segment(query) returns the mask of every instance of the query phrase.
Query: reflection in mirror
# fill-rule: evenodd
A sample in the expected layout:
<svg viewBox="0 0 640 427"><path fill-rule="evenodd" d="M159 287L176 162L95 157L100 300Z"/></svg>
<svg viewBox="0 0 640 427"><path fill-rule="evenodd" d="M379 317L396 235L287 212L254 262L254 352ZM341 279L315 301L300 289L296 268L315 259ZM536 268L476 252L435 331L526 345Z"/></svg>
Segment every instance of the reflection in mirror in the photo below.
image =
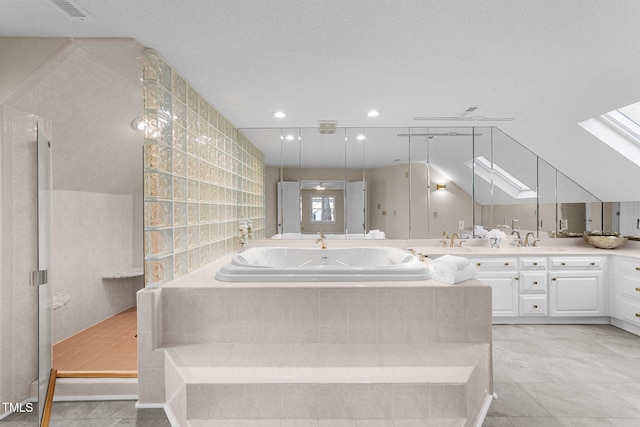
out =
<svg viewBox="0 0 640 427"><path fill-rule="evenodd" d="M489 230L493 228L493 194L492 177L490 173L487 173L486 167L481 167L475 159L492 159L492 142L493 128L475 127L474 129L472 153L470 157L474 159L473 164L465 162L465 166L472 167L472 172L471 179L473 187L472 193L475 201L473 212L474 212L474 237L482 237L484 233L482 229Z"/></svg>
<svg viewBox="0 0 640 427"><path fill-rule="evenodd" d="M444 234L451 235L456 233L462 238L471 238L473 234L473 186L472 173L473 143L473 127L458 127L456 128L431 128L423 137L428 141L429 191L429 208L428 212L429 232L429 238L441 238Z"/></svg>
<svg viewBox="0 0 640 427"><path fill-rule="evenodd" d="M373 238L385 236L390 239L408 239L410 222L409 149L409 141L406 128L369 128L366 133L365 158L369 203L369 219L370 223L368 231ZM397 136L402 133L406 136Z"/></svg>
<svg viewBox="0 0 640 427"><path fill-rule="evenodd" d="M281 179L281 173L283 161L291 162L295 161L297 165L299 161L299 152L294 142L294 153L283 157L282 142L284 138L284 130L278 129L250 128L246 128L241 131L249 141L256 142L260 142L260 151L264 154L265 172L265 224L264 237L269 238L277 234L282 227L281 212L278 208L278 201L282 196L282 192L278 184ZM297 160L293 159L297 156ZM296 128L296 135L298 131Z"/></svg>
<svg viewBox="0 0 640 427"><path fill-rule="evenodd" d="M466 239L477 235L479 230L500 227L508 233L514 230L521 232L547 233L552 236L598 229L613 230L612 219L617 211L613 206L604 206L599 200L498 129L491 127L419 128L339 128L333 134L321 134L317 128L269 129L242 129L243 133L265 153L266 204L265 209L266 237L293 238L313 237L319 232L342 238L436 239L455 233ZM313 219L314 210L321 220ZM319 206L313 210L314 199Z"/></svg>
<svg viewBox="0 0 640 427"><path fill-rule="evenodd" d="M346 236L349 238L364 238L368 229L368 192L365 168L365 157L366 135L365 129L359 128L348 128L344 130L345 146L345 174L346 178L345 189L345 220Z"/></svg>
<svg viewBox="0 0 640 427"><path fill-rule="evenodd" d="M300 129L294 128L289 129L282 129L280 137L281 156L281 160L277 190L277 234L280 236L291 235L295 236L301 232L301 188L300 183L301 177L302 137Z"/></svg>
<svg viewBox="0 0 640 427"><path fill-rule="evenodd" d="M556 182L557 176L556 169L545 161L539 158L538 161L538 221L539 237L555 237L557 232L556 201Z"/></svg>
<svg viewBox="0 0 640 427"><path fill-rule="evenodd" d="M327 234L345 234L345 151L344 130L339 128L335 134L321 134L317 128L303 128L301 132L301 147L300 178L302 183L301 190L301 233L315 235L321 232ZM311 221L311 197L333 197L335 201L335 221L322 223Z"/></svg>
<svg viewBox="0 0 640 427"><path fill-rule="evenodd" d="M557 192L557 214L558 222L557 226L558 234L582 235L584 231L602 230L603 220L603 213L601 201L570 179L560 172L557 172L556 190Z"/></svg>
<svg viewBox="0 0 640 427"><path fill-rule="evenodd" d="M485 172L491 176L492 190L492 207L490 215L492 228L497 228L509 235L515 230L523 236L532 231L537 237L538 233L537 184L537 156L497 128L492 128L492 155L490 159L476 155L476 173ZM488 211L486 216L483 212L483 218L490 216Z"/></svg>
<svg viewBox="0 0 640 427"><path fill-rule="evenodd" d="M413 239L430 238L430 220L429 209L430 199L428 155L430 137L428 128L410 128L406 137L409 139L410 157L410 237Z"/></svg>

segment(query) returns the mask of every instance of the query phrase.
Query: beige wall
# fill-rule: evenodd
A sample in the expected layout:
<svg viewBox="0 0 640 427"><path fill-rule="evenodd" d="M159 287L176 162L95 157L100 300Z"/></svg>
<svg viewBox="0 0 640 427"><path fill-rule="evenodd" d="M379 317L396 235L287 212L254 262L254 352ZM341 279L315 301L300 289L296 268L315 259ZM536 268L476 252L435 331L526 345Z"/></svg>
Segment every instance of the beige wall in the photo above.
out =
<svg viewBox="0 0 640 427"><path fill-rule="evenodd" d="M44 38L0 37L0 66L1 70L0 87L0 103L8 103L13 94L22 84L27 79L40 67L62 46L69 40L62 38Z"/></svg>
<svg viewBox="0 0 640 427"><path fill-rule="evenodd" d="M384 231L388 239L409 239L409 169L408 164L401 165L372 169L367 171L368 182L370 230L377 229Z"/></svg>

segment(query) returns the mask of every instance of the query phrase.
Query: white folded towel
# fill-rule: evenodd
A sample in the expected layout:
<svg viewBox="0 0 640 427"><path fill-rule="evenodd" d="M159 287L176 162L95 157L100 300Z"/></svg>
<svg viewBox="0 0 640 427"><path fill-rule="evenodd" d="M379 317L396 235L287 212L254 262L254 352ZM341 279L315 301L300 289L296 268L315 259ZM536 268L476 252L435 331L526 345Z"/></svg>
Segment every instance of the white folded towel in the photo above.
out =
<svg viewBox="0 0 640 427"><path fill-rule="evenodd" d="M448 254L437 258L434 262L435 265L446 267L454 271L458 271L462 270L471 263L468 259L460 256L448 255Z"/></svg>
<svg viewBox="0 0 640 427"><path fill-rule="evenodd" d="M449 284L453 284L461 282L475 277L477 270L476 266L470 263L466 267L461 270L453 270L446 268L438 267L435 261L432 266L433 270L432 278L437 281L443 282Z"/></svg>
<svg viewBox="0 0 640 427"><path fill-rule="evenodd" d="M383 231L379 230L370 230L365 236L366 239L385 239L385 234Z"/></svg>

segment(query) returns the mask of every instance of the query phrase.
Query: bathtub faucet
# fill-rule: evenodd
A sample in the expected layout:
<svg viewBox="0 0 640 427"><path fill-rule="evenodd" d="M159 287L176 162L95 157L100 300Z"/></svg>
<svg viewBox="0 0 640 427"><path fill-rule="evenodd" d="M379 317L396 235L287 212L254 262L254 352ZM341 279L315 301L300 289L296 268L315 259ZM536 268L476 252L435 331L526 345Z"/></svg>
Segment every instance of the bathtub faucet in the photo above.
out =
<svg viewBox="0 0 640 427"><path fill-rule="evenodd" d="M316 244L320 243L321 245L321 249L325 249L327 248L326 237L323 232L319 232L319 237L315 242Z"/></svg>

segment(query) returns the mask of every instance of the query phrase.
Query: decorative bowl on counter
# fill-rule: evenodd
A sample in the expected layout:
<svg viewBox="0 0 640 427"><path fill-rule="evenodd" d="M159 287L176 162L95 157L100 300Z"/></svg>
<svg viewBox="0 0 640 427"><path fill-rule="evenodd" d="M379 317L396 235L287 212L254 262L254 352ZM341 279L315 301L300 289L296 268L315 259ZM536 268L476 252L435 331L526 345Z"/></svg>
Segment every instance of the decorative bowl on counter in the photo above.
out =
<svg viewBox="0 0 640 427"><path fill-rule="evenodd" d="M607 232L594 231L590 232L585 232L583 237L586 242L595 247L605 249L614 249L624 245L627 241L627 238L621 236L617 233L613 232Z"/></svg>

